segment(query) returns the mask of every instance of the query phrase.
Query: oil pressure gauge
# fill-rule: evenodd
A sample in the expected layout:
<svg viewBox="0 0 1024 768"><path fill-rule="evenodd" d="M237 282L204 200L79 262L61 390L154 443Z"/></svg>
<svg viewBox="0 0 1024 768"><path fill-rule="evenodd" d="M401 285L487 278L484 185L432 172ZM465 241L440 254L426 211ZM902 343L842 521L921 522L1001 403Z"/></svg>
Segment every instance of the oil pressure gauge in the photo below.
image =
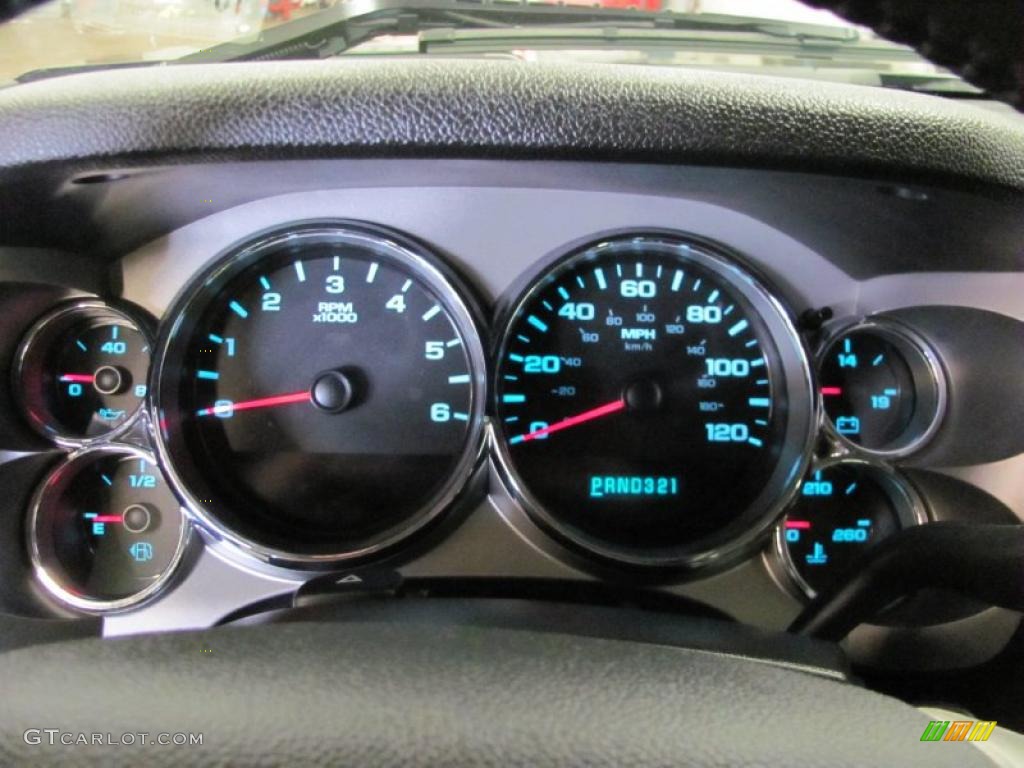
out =
<svg viewBox="0 0 1024 768"><path fill-rule="evenodd" d="M15 369L15 388L27 421L37 431L61 444L77 445L122 431L131 424L146 396L150 349L148 338L139 321L99 301L79 301L60 307L37 322L25 337L17 354Z"/></svg>

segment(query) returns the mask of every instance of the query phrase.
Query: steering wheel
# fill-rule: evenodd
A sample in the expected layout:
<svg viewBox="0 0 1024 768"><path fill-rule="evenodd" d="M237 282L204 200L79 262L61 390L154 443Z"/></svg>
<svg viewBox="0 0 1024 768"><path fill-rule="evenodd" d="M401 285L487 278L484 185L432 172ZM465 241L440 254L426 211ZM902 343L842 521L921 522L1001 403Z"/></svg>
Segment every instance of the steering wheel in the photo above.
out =
<svg viewBox="0 0 1024 768"><path fill-rule="evenodd" d="M990 762L969 744L939 746L920 743L930 718L906 704L851 684L835 669L671 645L652 636L640 641L477 625L472 621L390 621L372 610L344 621L299 621L114 639L84 639L26 648L0 655L0 676L9 695L0 698L0 764L91 765L178 765L183 757L193 766L463 765L724 766L987 766ZM62 745L80 734L109 734L109 738L85 748ZM728 634L730 624L710 620L700 631ZM179 739L177 749L153 743L158 739ZM645 614L626 611L620 619L628 623Z"/></svg>

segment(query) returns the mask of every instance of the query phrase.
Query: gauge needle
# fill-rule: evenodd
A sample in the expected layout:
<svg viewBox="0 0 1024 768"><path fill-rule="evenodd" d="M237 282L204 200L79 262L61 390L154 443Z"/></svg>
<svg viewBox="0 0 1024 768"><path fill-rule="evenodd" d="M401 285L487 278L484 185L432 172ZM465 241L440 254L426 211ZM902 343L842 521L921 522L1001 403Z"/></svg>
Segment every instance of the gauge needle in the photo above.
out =
<svg viewBox="0 0 1024 768"><path fill-rule="evenodd" d="M123 523L123 515L98 515L90 519L90 522L97 523Z"/></svg>
<svg viewBox="0 0 1024 768"><path fill-rule="evenodd" d="M821 394L824 396L838 396L842 394L842 390L841 387L821 387Z"/></svg>
<svg viewBox="0 0 1024 768"><path fill-rule="evenodd" d="M509 444L515 444L544 437L550 434L623 410L627 405L622 398L565 419L555 424L544 427L511 439Z"/></svg>
<svg viewBox="0 0 1024 768"><path fill-rule="evenodd" d="M310 390L268 397L228 404L216 405L198 410L197 416L219 415L244 410L267 408L289 404L310 401Z"/></svg>
<svg viewBox="0 0 1024 768"><path fill-rule="evenodd" d="M64 374L59 377L60 382L88 383L91 384L94 380L94 376L86 374Z"/></svg>

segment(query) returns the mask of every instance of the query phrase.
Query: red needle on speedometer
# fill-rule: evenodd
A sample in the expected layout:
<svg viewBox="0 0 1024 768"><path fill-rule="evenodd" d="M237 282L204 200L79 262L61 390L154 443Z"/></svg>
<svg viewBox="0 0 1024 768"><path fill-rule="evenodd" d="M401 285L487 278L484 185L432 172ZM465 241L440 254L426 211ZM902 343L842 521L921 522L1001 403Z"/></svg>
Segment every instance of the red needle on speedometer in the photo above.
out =
<svg viewBox="0 0 1024 768"><path fill-rule="evenodd" d="M256 399L229 404L216 405L198 410L196 415L201 416L226 414L238 411L274 407L293 403L306 402L310 401L310 390Z"/></svg>
<svg viewBox="0 0 1024 768"><path fill-rule="evenodd" d="M622 398L606 404L589 410L574 416L566 418L559 422L533 431L527 434L510 439L511 444L537 439L562 430L623 410L627 406Z"/></svg>

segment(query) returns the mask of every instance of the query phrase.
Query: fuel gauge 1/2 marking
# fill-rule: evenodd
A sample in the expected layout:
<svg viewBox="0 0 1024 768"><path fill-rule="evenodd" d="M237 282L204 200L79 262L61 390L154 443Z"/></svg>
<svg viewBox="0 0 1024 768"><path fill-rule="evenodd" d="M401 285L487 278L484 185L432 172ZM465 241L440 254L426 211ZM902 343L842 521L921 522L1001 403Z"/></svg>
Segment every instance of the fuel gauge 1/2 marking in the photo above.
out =
<svg viewBox="0 0 1024 768"><path fill-rule="evenodd" d="M151 455L131 448L90 448L71 456L48 476L33 500L28 528L30 555L41 585L62 602L92 612L123 610L154 594L167 580L182 554L185 540L185 519L175 494L168 488Z"/></svg>
<svg viewBox="0 0 1024 768"><path fill-rule="evenodd" d="M16 384L26 418L37 431L59 442L77 444L119 431L132 422L146 396L150 345L138 322L122 312L97 301L86 301L64 306L43 317L27 334L17 355Z"/></svg>

